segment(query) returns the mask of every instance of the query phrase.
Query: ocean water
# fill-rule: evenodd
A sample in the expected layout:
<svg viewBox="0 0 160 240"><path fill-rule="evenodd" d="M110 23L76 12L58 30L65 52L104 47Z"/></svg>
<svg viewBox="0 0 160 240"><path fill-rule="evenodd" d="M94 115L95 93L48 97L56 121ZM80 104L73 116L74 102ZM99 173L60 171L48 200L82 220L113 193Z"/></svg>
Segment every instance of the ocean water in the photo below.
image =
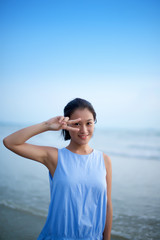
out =
<svg viewBox="0 0 160 240"><path fill-rule="evenodd" d="M103 151L112 158L112 192L113 214L112 234L118 236L124 237L126 239L145 240L150 239L160 239L160 130L145 129L147 130L101 129L96 128L95 132L90 144L92 147ZM48 170L43 165L28 159L23 158L11 152L3 146L2 139L6 136L23 127L14 125L0 124L0 147L1 151L0 158L0 206L4 206L10 209L14 209L21 210L28 213L40 216L47 216L50 195L49 188ZM32 138L27 142L35 144L53 146L60 148L66 146L69 142L64 142L59 132L53 132L49 131L41 134Z"/></svg>

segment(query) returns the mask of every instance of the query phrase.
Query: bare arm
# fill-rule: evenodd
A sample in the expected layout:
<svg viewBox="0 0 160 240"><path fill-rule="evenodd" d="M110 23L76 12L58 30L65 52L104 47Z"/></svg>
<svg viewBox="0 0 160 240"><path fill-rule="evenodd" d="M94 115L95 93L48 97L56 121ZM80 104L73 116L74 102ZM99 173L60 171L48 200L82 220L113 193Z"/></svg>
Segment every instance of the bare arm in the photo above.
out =
<svg viewBox="0 0 160 240"><path fill-rule="evenodd" d="M24 128L10 135L3 139L3 142L6 147L10 150L21 156L40 162L44 164L45 164L45 158L47 157L46 154L47 154L46 147L43 147L26 143L27 140L36 135L46 131L48 130L47 126L45 122L44 122Z"/></svg>
<svg viewBox="0 0 160 240"><path fill-rule="evenodd" d="M111 159L105 154L104 153L104 157L107 173L106 177L107 185L107 211L105 227L103 235L103 239L106 240L110 240L111 238L112 221L113 210L112 207L111 193L112 183L112 168Z"/></svg>
<svg viewBox="0 0 160 240"><path fill-rule="evenodd" d="M56 131L63 129L77 131L76 129L68 126L72 121L77 122L80 120L69 120L69 118L68 117L58 116L47 121L27 127L20 130L10 135L3 139L3 142L6 147L17 154L23 157L31 159L39 162L43 164L49 168L50 170L51 161L56 161L57 157L57 149L52 147L43 146L39 146L31 144L26 143L27 140L36 135L44 132L49 130Z"/></svg>

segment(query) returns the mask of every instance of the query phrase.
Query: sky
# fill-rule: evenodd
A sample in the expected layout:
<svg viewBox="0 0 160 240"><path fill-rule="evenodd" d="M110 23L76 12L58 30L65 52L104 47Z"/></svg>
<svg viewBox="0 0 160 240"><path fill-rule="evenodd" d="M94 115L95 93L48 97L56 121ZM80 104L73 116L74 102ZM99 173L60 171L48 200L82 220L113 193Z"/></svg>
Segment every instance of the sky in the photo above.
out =
<svg viewBox="0 0 160 240"><path fill-rule="evenodd" d="M92 103L97 113L98 127L115 128L160 128L160 22L160 0L108 0L104 1L76 0L0 0L0 30L1 34L0 45L0 122L25 123L23 124L37 123L58 115L63 115L63 108L69 101L77 97L86 99Z"/></svg>

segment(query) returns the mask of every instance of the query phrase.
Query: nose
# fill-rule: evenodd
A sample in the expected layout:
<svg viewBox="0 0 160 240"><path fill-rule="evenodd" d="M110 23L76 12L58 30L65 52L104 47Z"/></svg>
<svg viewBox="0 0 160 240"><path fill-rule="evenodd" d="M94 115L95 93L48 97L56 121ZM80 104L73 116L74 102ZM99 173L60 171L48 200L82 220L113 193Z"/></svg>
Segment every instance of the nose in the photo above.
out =
<svg viewBox="0 0 160 240"><path fill-rule="evenodd" d="M80 127L80 133L82 134L87 132L87 127L86 126L82 124Z"/></svg>

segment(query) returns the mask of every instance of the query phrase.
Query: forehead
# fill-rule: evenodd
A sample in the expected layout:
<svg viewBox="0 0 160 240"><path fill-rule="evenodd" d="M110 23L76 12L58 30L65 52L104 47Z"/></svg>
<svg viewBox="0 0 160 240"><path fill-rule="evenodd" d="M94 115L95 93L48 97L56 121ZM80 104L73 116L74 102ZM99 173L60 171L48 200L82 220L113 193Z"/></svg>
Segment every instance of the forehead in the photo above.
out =
<svg viewBox="0 0 160 240"><path fill-rule="evenodd" d="M82 118L80 119L82 120L94 120L94 118L92 112L91 112L86 108L84 109L79 109L75 110L71 116L70 115L70 119Z"/></svg>

